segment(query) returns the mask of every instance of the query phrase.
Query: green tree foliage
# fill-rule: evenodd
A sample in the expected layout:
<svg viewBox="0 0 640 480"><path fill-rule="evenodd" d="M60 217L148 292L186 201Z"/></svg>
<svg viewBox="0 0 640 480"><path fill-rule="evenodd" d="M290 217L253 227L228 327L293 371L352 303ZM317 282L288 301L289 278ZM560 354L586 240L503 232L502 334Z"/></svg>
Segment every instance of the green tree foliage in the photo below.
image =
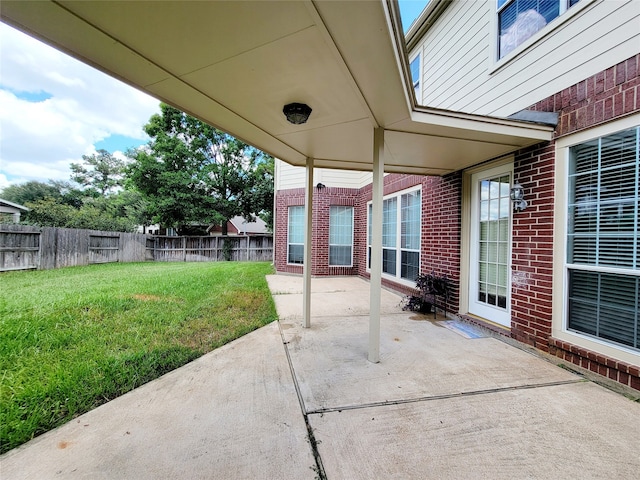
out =
<svg viewBox="0 0 640 480"><path fill-rule="evenodd" d="M35 181L30 181L22 184L10 185L0 191L0 198L22 205L24 205L28 202L33 202L44 199L48 197L61 200L62 196L61 192L57 185L56 185L51 182L47 183Z"/></svg>
<svg viewBox="0 0 640 480"><path fill-rule="evenodd" d="M30 225L90 229L108 231L135 231L138 225L148 224L147 203L140 192L123 190L105 195L96 187L81 189L71 182L51 180L47 183L32 181L21 184L8 186L0 192L0 198L24 205L30 209L22 215L22 222Z"/></svg>
<svg viewBox="0 0 640 480"><path fill-rule="evenodd" d="M124 192L108 197L87 197L80 208L76 208L70 205L64 204L50 197L34 202L28 202L26 206L30 208L27 223L34 225L98 230L107 231L134 231L140 223L135 203L129 203L130 199L125 198L131 195L140 196L136 193Z"/></svg>
<svg viewBox="0 0 640 480"><path fill-rule="evenodd" d="M132 161L127 170L128 180L142 193L149 202L154 221L176 228L180 234L192 223L205 224L221 224L226 235L226 221L238 214L250 219L255 214L267 215L272 211L273 179L273 158L235 138L165 104L161 104L161 113L153 115L144 129L152 139L145 148L128 152ZM270 201L264 202L265 196L270 196Z"/></svg>
<svg viewBox="0 0 640 480"><path fill-rule="evenodd" d="M70 166L72 172L71 179L81 185L89 189L94 189L102 195L114 192L117 187L121 187L123 182L123 176L125 165L123 161L115 157L111 153L101 148L95 155L82 155L83 163L71 163Z"/></svg>
<svg viewBox="0 0 640 480"><path fill-rule="evenodd" d="M269 230L273 230L274 176L274 158L270 156L266 160L258 164L255 171L255 176L256 182L253 191L253 200L254 210L265 222Z"/></svg>

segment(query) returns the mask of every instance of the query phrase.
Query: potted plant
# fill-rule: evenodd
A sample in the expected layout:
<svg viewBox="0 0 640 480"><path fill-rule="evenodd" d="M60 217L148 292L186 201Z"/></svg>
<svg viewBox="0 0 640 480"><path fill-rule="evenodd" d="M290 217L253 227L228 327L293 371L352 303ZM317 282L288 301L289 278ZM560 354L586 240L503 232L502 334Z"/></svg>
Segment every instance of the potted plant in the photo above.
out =
<svg viewBox="0 0 640 480"><path fill-rule="evenodd" d="M416 278L416 284L417 294L404 296L402 309L406 311L408 310L423 313L435 313L436 301L436 296L444 297L445 311L446 316L446 302L448 298L448 292L450 287L449 280L446 275L440 276L436 275L434 271L428 274L419 274Z"/></svg>

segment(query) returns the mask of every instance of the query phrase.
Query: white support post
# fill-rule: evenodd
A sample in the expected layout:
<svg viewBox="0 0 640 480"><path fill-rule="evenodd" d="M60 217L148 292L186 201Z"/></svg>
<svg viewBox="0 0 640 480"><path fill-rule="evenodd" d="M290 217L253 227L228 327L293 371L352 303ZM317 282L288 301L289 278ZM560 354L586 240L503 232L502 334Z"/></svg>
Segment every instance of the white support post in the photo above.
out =
<svg viewBox="0 0 640 480"><path fill-rule="evenodd" d="M314 162L313 158L307 158L306 165L306 180L305 203L305 227L304 234L305 238L304 243L303 272L303 327L308 329L311 325L311 281L312 259L312 225L313 203L313 184Z"/></svg>
<svg viewBox="0 0 640 480"><path fill-rule="evenodd" d="M374 135L372 201L372 235L370 281L370 315L368 360L377 364L380 360L380 321L381 299L382 247L383 195L384 165L384 128L374 128Z"/></svg>

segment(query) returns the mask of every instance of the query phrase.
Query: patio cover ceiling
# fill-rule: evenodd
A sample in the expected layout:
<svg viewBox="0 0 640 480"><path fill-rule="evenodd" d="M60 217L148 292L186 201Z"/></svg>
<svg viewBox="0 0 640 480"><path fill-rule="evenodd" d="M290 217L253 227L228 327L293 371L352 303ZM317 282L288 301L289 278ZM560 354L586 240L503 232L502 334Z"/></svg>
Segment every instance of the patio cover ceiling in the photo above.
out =
<svg viewBox="0 0 640 480"><path fill-rule="evenodd" d="M372 171L375 127L385 129L385 172L442 175L552 138L552 127L510 120L458 113L415 106L396 4L381 0L359 1L208 1L204 2L22 1L3 0L0 6L2 20L122 80L293 165L305 166L307 157L313 158L316 167ZM283 105L293 102L307 103L313 110L306 125L288 124L282 112Z"/></svg>

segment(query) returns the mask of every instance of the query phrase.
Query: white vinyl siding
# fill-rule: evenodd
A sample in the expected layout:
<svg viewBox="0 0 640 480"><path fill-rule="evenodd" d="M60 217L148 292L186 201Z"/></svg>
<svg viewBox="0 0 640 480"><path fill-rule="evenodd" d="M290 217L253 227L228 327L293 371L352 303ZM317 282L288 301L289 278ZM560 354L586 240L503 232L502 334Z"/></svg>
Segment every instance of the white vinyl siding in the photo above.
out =
<svg viewBox="0 0 640 480"><path fill-rule="evenodd" d="M305 217L304 206L291 206L288 210L288 232L287 243L288 247L287 252L287 263L292 264L303 264L304 256L304 227Z"/></svg>
<svg viewBox="0 0 640 480"><path fill-rule="evenodd" d="M576 145L570 149L568 221L567 230L567 260L568 294L567 329L640 350L640 201L640 126Z"/></svg>
<svg viewBox="0 0 640 480"><path fill-rule="evenodd" d="M347 206L330 206L329 241L329 266L352 266L353 246L354 211L353 207Z"/></svg>
<svg viewBox="0 0 640 480"><path fill-rule="evenodd" d="M411 53L421 52L424 72L423 84L430 86L423 91L424 104L428 106L488 115L507 116L525 108L626 59L640 51L640 2L631 0L609 1L581 0L500 61L496 61L497 41L497 17L495 1L477 2L453 2Z"/></svg>
<svg viewBox="0 0 640 480"><path fill-rule="evenodd" d="M361 188L372 182L372 172L364 172L316 168L315 167L313 184L322 183L328 187L347 188ZM283 190L297 188L304 188L306 180L306 168L290 165L282 160L276 159L276 171L275 186L276 190Z"/></svg>

